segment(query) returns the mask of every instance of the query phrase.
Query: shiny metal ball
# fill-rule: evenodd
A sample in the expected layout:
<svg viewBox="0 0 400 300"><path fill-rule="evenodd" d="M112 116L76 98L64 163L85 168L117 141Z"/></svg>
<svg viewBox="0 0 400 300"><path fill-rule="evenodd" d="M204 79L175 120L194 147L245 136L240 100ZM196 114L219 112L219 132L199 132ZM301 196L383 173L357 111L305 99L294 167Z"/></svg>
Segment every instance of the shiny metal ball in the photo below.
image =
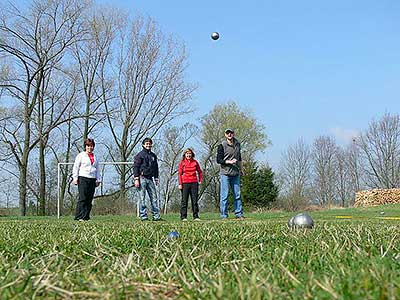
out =
<svg viewBox="0 0 400 300"><path fill-rule="evenodd" d="M171 240L176 239L180 237L179 233L176 231L171 231L168 235L168 239Z"/></svg>
<svg viewBox="0 0 400 300"><path fill-rule="evenodd" d="M294 216L290 218L287 224L289 228L293 228L294 226L293 219L294 221Z"/></svg>
<svg viewBox="0 0 400 300"><path fill-rule="evenodd" d="M219 33L218 32L214 32L211 34L211 38L214 40L218 40L219 38Z"/></svg>
<svg viewBox="0 0 400 300"><path fill-rule="evenodd" d="M305 213L300 213L293 217L289 220L288 225L291 228L313 228L314 224L313 220L309 214Z"/></svg>

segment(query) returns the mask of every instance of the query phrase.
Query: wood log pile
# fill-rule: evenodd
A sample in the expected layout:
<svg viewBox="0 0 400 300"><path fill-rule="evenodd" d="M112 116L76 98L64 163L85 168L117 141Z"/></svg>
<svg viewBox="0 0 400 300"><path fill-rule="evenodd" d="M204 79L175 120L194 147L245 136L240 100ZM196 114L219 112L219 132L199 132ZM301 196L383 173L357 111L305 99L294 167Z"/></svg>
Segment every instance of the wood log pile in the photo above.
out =
<svg viewBox="0 0 400 300"><path fill-rule="evenodd" d="M361 207L374 206L386 204L400 203L400 188L395 188L393 189L377 189L367 190L356 192L355 197L355 202L354 207Z"/></svg>

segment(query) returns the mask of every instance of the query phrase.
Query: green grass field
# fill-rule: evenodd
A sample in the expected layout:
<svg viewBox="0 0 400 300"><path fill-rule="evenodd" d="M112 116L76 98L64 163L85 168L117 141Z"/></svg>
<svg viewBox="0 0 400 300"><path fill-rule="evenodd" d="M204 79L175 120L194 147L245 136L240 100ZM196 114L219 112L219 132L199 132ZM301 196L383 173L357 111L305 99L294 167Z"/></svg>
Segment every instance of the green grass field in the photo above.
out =
<svg viewBox="0 0 400 300"><path fill-rule="evenodd" d="M363 209L345 209L311 212L316 227L310 230L289 230L285 224L294 213L273 212L269 213L248 214L244 221L231 219L224 221L219 220L217 214L202 214L202 222L181 223L177 215L164 216L165 222L142 222L131 216L95 217L89 222L76 222L69 218L0 218L0 299L400 299L400 204ZM179 231L180 239L168 240L167 234L173 230Z"/></svg>

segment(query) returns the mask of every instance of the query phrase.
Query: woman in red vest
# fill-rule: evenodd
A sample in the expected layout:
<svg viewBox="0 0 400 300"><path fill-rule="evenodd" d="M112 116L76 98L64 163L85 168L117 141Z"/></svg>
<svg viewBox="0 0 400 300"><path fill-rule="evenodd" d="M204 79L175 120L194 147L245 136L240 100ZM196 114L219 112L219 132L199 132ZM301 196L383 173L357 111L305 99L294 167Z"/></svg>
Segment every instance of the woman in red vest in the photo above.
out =
<svg viewBox="0 0 400 300"><path fill-rule="evenodd" d="M198 188L202 181L202 171L198 162L194 159L195 155L192 149L189 148L184 151L182 160L179 165L178 177L179 187L182 193L181 208L181 221L187 221L187 211L189 194L190 194L193 214L193 218L195 221L200 220L199 216L198 197Z"/></svg>

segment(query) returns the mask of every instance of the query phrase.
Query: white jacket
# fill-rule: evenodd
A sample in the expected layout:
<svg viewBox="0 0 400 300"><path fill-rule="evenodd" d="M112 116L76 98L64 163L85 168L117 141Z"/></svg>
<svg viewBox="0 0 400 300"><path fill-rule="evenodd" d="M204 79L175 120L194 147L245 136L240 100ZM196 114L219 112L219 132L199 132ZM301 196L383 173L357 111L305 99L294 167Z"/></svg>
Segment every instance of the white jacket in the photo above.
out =
<svg viewBox="0 0 400 300"><path fill-rule="evenodd" d="M101 178L99 162L94 154L94 161L93 165L92 165L89 157L87 153L88 152L80 152L76 157L73 168L73 173L72 175L74 180L77 180L79 175L80 176L90 178L96 178L96 182L101 182Z"/></svg>

